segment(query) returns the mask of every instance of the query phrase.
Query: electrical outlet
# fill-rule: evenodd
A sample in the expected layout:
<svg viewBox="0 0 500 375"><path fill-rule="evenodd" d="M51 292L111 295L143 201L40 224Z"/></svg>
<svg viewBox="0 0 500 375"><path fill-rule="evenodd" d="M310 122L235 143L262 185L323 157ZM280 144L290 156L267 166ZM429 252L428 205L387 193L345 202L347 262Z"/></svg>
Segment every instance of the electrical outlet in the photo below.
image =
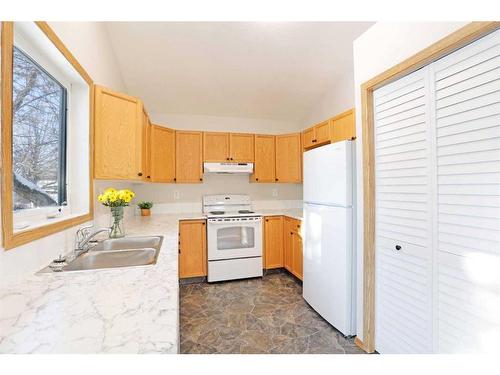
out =
<svg viewBox="0 0 500 375"><path fill-rule="evenodd" d="M178 200L180 197L180 192L177 190L176 190L173 192L174 200Z"/></svg>
<svg viewBox="0 0 500 375"><path fill-rule="evenodd" d="M272 189L272 196L274 197L278 197L278 190L276 189Z"/></svg>

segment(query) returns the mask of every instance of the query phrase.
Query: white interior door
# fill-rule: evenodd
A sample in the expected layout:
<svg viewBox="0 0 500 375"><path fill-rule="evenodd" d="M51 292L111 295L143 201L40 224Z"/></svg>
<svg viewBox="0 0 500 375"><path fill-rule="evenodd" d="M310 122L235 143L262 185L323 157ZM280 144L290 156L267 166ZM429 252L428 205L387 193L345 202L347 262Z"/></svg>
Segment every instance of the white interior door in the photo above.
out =
<svg viewBox="0 0 500 375"><path fill-rule="evenodd" d="M432 352L447 353L500 351L500 234L500 31L496 31L420 70L374 92L376 175L376 226L375 347L380 353L413 353Z"/></svg>
<svg viewBox="0 0 500 375"><path fill-rule="evenodd" d="M429 151L430 153L428 89L427 69L422 69L374 92L376 183L376 236L375 323L375 349L381 353L428 353L432 351L432 262L431 255Z"/></svg>
<svg viewBox="0 0 500 375"><path fill-rule="evenodd" d="M436 137L436 172L437 176L435 229L435 301L436 351L447 353L500 351L497 344L500 340L500 31L497 31L434 63L431 72L431 81L434 86L432 98Z"/></svg>

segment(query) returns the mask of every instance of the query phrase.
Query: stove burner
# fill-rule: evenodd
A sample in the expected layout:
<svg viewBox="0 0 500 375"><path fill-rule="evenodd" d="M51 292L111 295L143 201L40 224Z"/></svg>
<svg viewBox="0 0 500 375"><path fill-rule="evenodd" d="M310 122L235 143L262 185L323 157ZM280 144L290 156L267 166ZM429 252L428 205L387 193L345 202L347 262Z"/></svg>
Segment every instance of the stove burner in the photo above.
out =
<svg viewBox="0 0 500 375"><path fill-rule="evenodd" d="M249 214L254 213L256 212L249 210L245 210L245 209L243 210L239 210L238 213L245 214Z"/></svg>
<svg viewBox="0 0 500 375"><path fill-rule="evenodd" d="M210 214L217 215L222 215L226 212L224 211L210 211Z"/></svg>

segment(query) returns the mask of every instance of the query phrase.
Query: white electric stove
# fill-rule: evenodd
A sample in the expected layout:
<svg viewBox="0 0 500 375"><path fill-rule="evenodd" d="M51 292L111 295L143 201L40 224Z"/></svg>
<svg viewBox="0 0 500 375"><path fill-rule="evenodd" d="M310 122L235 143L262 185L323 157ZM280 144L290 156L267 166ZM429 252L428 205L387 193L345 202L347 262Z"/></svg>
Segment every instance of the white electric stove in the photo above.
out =
<svg viewBox="0 0 500 375"><path fill-rule="evenodd" d="M262 251L262 215L253 211L250 197L246 195L209 195L203 197L203 212L207 218L208 267L208 281L210 282L255 277L263 276Z"/></svg>

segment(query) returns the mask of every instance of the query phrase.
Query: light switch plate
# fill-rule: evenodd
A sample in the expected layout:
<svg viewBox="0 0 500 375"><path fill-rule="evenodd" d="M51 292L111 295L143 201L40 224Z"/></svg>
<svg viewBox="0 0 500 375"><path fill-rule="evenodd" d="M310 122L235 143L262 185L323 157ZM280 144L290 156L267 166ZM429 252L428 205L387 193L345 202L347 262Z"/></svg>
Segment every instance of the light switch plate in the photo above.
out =
<svg viewBox="0 0 500 375"><path fill-rule="evenodd" d="M278 190L276 189L272 189L272 196L274 197L278 197Z"/></svg>
<svg viewBox="0 0 500 375"><path fill-rule="evenodd" d="M174 200L178 200L180 197L180 192L176 190L175 189L173 193L174 199Z"/></svg>

